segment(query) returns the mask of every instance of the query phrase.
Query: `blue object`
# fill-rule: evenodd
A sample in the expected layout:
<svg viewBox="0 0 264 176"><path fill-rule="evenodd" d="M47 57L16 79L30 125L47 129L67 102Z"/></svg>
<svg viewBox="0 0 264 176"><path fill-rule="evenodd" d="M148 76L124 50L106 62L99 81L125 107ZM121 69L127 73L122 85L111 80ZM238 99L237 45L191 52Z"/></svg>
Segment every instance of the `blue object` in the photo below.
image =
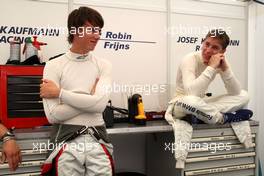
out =
<svg viewBox="0 0 264 176"><path fill-rule="evenodd" d="M192 115L191 118L191 124L203 124L206 122L204 122L196 117L197 116Z"/></svg>
<svg viewBox="0 0 264 176"><path fill-rule="evenodd" d="M237 122L241 121L248 120L252 117L253 113L251 110L247 109L241 109L234 112L230 113L223 113L224 121L224 123Z"/></svg>

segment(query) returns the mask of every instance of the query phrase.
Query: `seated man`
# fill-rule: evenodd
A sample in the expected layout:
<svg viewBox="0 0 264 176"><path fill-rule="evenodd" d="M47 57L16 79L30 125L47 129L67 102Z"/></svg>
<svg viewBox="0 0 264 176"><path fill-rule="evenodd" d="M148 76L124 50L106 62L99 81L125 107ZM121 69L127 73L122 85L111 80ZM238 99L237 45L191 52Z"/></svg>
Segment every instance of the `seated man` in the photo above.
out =
<svg viewBox="0 0 264 176"><path fill-rule="evenodd" d="M183 124L186 122L178 121L188 114L208 124L222 124L247 120L253 115L252 111L245 109L241 109L248 103L249 99L247 92L241 89L240 83L236 78L224 54L229 43L229 38L225 31L218 29L212 29L206 36L202 44L201 51L190 53L184 58L177 72L176 89L176 94L173 100L169 101L169 106L166 112L165 117L168 122L173 125L175 121ZM227 93L216 97L205 97L206 92L210 84L214 79L217 74L220 74L226 89ZM192 128L186 124L186 131L184 135L188 135L185 137L191 139ZM244 141L246 146L250 145L251 137L248 142ZM177 131L178 133L181 127L177 127ZM184 167L183 165L178 167ZM177 136L175 136L176 141Z"/></svg>
<svg viewBox="0 0 264 176"><path fill-rule="evenodd" d="M11 170L13 171L17 169L18 165L21 161L21 155L19 147L16 142L14 134L8 131L6 127L1 124L0 125L0 136L1 140L3 143L3 147L0 161L3 162L7 161Z"/></svg>
<svg viewBox="0 0 264 176"><path fill-rule="evenodd" d="M187 114L192 114L199 119L209 124L233 122L244 120L248 120L252 116L252 112L249 110L239 110L247 104L249 100L247 92L242 90L239 82L234 75L230 66L227 62L224 54L229 43L229 38L225 31L219 30L212 30L207 34L202 46L202 51L195 52L190 54L185 57L181 64L177 74L176 89L176 95L174 99L175 103L175 117L179 118L183 117ZM216 97L204 98L207 90L210 84L214 79L217 74L220 74L226 88L227 94ZM228 113L236 111L236 113Z"/></svg>

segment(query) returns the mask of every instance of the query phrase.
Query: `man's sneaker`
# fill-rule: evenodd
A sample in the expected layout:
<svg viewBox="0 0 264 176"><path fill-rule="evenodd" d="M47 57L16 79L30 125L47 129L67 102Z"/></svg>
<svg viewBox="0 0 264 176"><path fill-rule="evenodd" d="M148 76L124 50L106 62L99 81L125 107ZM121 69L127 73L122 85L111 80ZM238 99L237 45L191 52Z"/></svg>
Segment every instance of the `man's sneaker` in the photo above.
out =
<svg viewBox="0 0 264 176"><path fill-rule="evenodd" d="M240 116L250 117L249 118L249 119L253 116L253 112L251 110L247 109L240 109L234 112L236 113L236 114Z"/></svg>
<svg viewBox="0 0 264 176"><path fill-rule="evenodd" d="M241 109L234 112L230 113L223 113L224 121L224 123L227 123L236 122L248 120L252 117L253 113L251 110L245 109Z"/></svg>

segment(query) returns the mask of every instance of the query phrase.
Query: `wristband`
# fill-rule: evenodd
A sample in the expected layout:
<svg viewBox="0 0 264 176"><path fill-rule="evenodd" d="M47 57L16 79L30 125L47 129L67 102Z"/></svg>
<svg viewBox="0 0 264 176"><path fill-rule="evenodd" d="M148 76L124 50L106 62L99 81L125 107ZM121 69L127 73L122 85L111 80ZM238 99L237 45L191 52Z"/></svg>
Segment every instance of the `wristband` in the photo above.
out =
<svg viewBox="0 0 264 176"><path fill-rule="evenodd" d="M7 131L1 138L1 140L4 140L6 138L15 138L15 136L12 131Z"/></svg>

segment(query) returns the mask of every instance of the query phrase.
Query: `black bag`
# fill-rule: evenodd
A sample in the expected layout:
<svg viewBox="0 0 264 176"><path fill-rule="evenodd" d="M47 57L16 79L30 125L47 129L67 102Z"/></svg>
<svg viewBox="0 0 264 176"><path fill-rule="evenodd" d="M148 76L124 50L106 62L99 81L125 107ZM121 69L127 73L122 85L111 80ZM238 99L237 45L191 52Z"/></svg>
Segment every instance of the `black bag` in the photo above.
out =
<svg viewBox="0 0 264 176"><path fill-rule="evenodd" d="M108 104L103 112L103 118L105 122L105 124L107 128L112 127L113 127L114 123L114 113L112 107L111 100L108 101L109 106Z"/></svg>

